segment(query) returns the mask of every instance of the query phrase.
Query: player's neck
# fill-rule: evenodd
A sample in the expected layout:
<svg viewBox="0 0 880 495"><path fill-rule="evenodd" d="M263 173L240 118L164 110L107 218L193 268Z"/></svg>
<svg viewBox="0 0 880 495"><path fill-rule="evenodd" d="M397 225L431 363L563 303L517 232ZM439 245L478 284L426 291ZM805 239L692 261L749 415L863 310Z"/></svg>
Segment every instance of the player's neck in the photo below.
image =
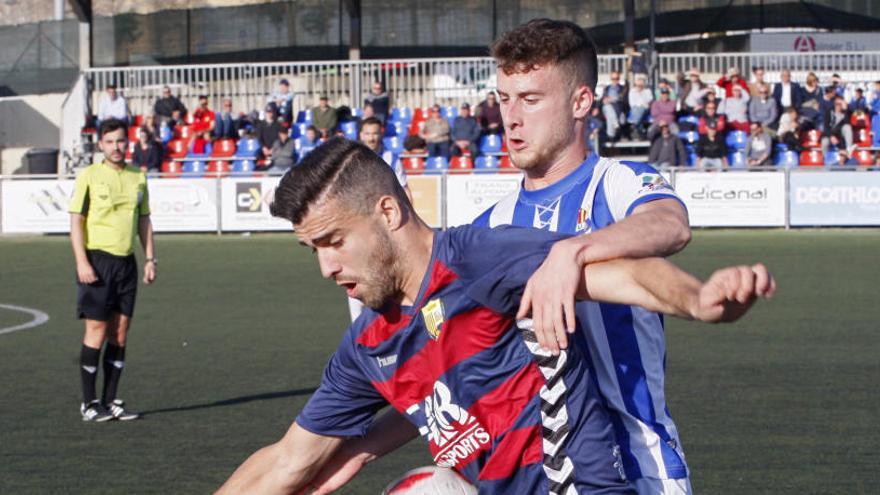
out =
<svg viewBox="0 0 880 495"><path fill-rule="evenodd" d="M399 254L402 258L403 268L403 278L400 282L402 297L401 304L409 306L415 304L424 278L427 274L433 249L434 231L420 221L413 223L401 237Z"/></svg>
<svg viewBox="0 0 880 495"><path fill-rule="evenodd" d="M125 162L116 163L105 159L104 162L108 167L112 168L117 171L122 171L125 167Z"/></svg>
<svg viewBox="0 0 880 495"><path fill-rule="evenodd" d="M581 165L588 154L587 147L581 139L580 141L571 146L555 157L548 166L542 167L535 167L525 171L524 188L529 191L542 189L550 186L558 182L569 175Z"/></svg>

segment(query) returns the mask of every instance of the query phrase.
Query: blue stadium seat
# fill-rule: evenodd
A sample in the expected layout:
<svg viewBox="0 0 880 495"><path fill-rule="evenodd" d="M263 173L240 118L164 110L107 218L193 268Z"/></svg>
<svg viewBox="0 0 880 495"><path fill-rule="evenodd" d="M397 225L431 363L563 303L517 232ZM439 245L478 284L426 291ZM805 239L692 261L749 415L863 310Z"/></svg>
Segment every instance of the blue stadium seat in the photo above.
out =
<svg viewBox="0 0 880 495"><path fill-rule="evenodd" d="M203 160L192 160L183 162L183 166L182 171L184 176L191 177L201 177L204 175L207 165L207 161Z"/></svg>
<svg viewBox="0 0 880 495"><path fill-rule="evenodd" d="M499 169L500 160L497 156L491 155L486 155L484 156L478 156L474 163L474 167L476 170L489 171L493 171Z"/></svg>
<svg viewBox="0 0 880 495"><path fill-rule="evenodd" d="M310 123L298 123L294 126L297 127L297 135L298 137L305 136L307 128L312 124Z"/></svg>
<svg viewBox="0 0 880 495"><path fill-rule="evenodd" d="M748 140L748 135L746 132L739 130L732 130L727 134L726 141L727 147L733 149L740 150L745 148Z"/></svg>
<svg viewBox="0 0 880 495"><path fill-rule="evenodd" d="M458 108L454 106L444 106L440 108L440 115L444 118L451 121L458 116Z"/></svg>
<svg viewBox="0 0 880 495"><path fill-rule="evenodd" d="M787 151L777 152L775 156L774 163L777 167L790 168L798 167L800 163L800 156L798 152L789 150Z"/></svg>
<svg viewBox="0 0 880 495"><path fill-rule="evenodd" d="M781 142L775 144L774 149L777 153L780 152L784 152L789 150L789 148L787 144Z"/></svg>
<svg viewBox="0 0 880 495"><path fill-rule="evenodd" d="M345 137L351 140L358 140L358 125L357 121L347 121L343 122L339 125L341 131L344 133Z"/></svg>
<svg viewBox="0 0 880 495"><path fill-rule="evenodd" d="M824 158L824 162L825 166L835 166L842 165L839 160L839 156L836 150L830 150L825 153Z"/></svg>
<svg viewBox="0 0 880 495"><path fill-rule="evenodd" d="M353 117L359 118L363 116L363 109L361 108L352 108L351 112Z"/></svg>
<svg viewBox="0 0 880 495"><path fill-rule="evenodd" d="M255 160L244 159L246 160L237 160L233 161L231 173L234 175L250 175L254 170L256 165Z"/></svg>
<svg viewBox="0 0 880 495"><path fill-rule="evenodd" d="M411 108L407 107L396 107L391 109L390 122L410 122L413 117L413 112Z"/></svg>
<svg viewBox="0 0 880 495"><path fill-rule="evenodd" d="M740 151L736 151L728 154L728 163L731 168L746 168L747 163L744 152Z"/></svg>
<svg viewBox="0 0 880 495"><path fill-rule="evenodd" d="M698 127L699 123L699 118L694 115L686 115L678 118L679 129L689 129L694 130Z"/></svg>
<svg viewBox="0 0 880 495"><path fill-rule="evenodd" d="M391 136L383 138L383 145L385 149L393 152L397 155L403 151L403 138L400 136Z"/></svg>
<svg viewBox="0 0 880 495"><path fill-rule="evenodd" d="M428 157L425 164L425 173L441 173L444 171L448 170L449 165L448 161L445 157L441 156Z"/></svg>
<svg viewBox="0 0 880 495"><path fill-rule="evenodd" d="M167 144L173 137L173 130L168 126L163 123L159 129L159 138L163 144Z"/></svg>
<svg viewBox="0 0 880 495"><path fill-rule="evenodd" d="M873 136L872 141L872 147L880 147L880 112L879 114L874 115L871 122L871 128Z"/></svg>
<svg viewBox="0 0 880 495"><path fill-rule="evenodd" d="M695 144L699 139L699 133L696 131L680 131L679 134L679 138L686 144Z"/></svg>
<svg viewBox="0 0 880 495"><path fill-rule="evenodd" d="M386 137L390 137L394 136L405 137L408 132L409 122L403 121L391 121L386 125L385 134Z"/></svg>
<svg viewBox="0 0 880 495"><path fill-rule="evenodd" d="M296 120L296 124L304 123L311 126L313 120L312 117L312 113L311 109L305 109L307 110L302 110L298 112Z"/></svg>
<svg viewBox="0 0 880 495"><path fill-rule="evenodd" d="M190 146L187 155L188 158L206 158L211 156L213 150L213 146L210 142L205 145L204 153L195 153L192 149L192 143Z"/></svg>
<svg viewBox="0 0 880 495"><path fill-rule="evenodd" d="M496 154L501 153L502 147L502 137L497 134L485 134L480 140L479 147L482 154Z"/></svg>
<svg viewBox="0 0 880 495"><path fill-rule="evenodd" d="M260 143L257 139L253 138L244 138L239 141L236 153L236 156L250 158L256 157L259 153L261 149Z"/></svg>

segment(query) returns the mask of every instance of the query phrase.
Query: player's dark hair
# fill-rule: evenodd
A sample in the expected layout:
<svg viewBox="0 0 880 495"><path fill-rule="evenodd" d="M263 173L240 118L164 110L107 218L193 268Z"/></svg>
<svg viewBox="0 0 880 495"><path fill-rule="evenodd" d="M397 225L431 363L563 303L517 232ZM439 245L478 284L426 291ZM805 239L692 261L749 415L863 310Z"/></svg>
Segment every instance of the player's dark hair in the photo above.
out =
<svg viewBox="0 0 880 495"><path fill-rule="evenodd" d="M371 211L382 196L389 195L395 197L405 210L412 210L406 194L390 166L371 150L362 144L340 137L335 137L311 151L297 166L291 169L282 177L269 210L273 216L286 219L298 225L314 203L328 199L340 199L339 204L355 212L365 214Z"/></svg>
<svg viewBox="0 0 880 495"><path fill-rule="evenodd" d="M534 19L502 35L490 47L491 56L495 59L499 69L508 74L516 72L527 72L543 65L551 64L561 67L567 72L575 86L585 84L595 93L598 74L598 63L596 46L585 30L573 22L547 19Z"/></svg>
<svg viewBox="0 0 880 495"><path fill-rule="evenodd" d="M368 117L362 120L361 120L359 125L358 132L362 131L365 126L370 125L378 125L381 129L383 126L382 122L376 117Z"/></svg>
<svg viewBox="0 0 880 495"><path fill-rule="evenodd" d="M98 140L102 139L105 134L113 132L119 129L123 129L124 134L128 137L128 125L121 120L113 118L103 121L102 121L98 129Z"/></svg>

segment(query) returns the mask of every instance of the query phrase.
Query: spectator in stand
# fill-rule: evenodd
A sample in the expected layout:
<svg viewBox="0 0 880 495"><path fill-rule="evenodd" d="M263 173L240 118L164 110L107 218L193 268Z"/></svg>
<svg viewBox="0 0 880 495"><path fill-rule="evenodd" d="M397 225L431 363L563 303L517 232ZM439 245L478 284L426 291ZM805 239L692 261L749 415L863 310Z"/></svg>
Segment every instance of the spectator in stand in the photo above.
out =
<svg viewBox="0 0 880 495"><path fill-rule="evenodd" d="M196 129L194 137L190 145L190 150L193 154L202 155L206 154L208 150L208 146L211 142L210 133L207 129L201 128L203 129Z"/></svg>
<svg viewBox="0 0 880 495"><path fill-rule="evenodd" d="M772 148L772 142L770 137L764 130L763 126L756 121L751 124L751 132L748 140L746 144L745 152L746 162L748 167L753 167L769 165Z"/></svg>
<svg viewBox="0 0 880 495"><path fill-rule="evenodd" d="M644 132L642 127L649 110L653 97L652 91L645 86L646 82L646 77L640 74L635 76L635 82L633 87L629 92L628 97L629 109L628 122L631 126L631 138L633 135L641 139L645 139Z"/></svg>
<svg viewBox="0 0 880 495"><path fill-rule="evenodd" d="M706 135L701 135L695 147L695 151L698 158L697 165L700 169L704 169L715 168L724 169L728 168L728 162L727 158L728 150L725 140L713 127L708 127Z"/></svg>
<svg viewBox="0 0 880 495"><path fill-rule="evenodd" d="M278 107L274 102L267 104L264 112L265 116L263 120L258 121L256 125L255 134L261 145L263 155L267 158L271 157L271 149L278 135L284 128L277 119Z"/></svg>
<svg viewBox="0 0 880 495"><path fill-rule="evenodd" d="M213 132L216 125L216 115L208 106L208 99L207 95L199 95L198 100L198 108L193 113L193 117L194 125L197 130L205 130L209 132Z"/></svg>
<svg viewBox="0 0 880 495"><path fill-rule="evenodd" d="M824 131L824 125L829 114L834 110L835 100L838 95L833 87L829 86L823 89L822 99L820 101L821 124L820 128Z"/></svg>
<svg viewBox="0 0 880 495"><path fill-rule="evenodd" d="M148 131L152 137L154 142L162 144L159 136L160 130L156 122L156 117L153 115L149 115L144 117L142 128Z"/></svg>
<svg viewBox="0 0 880 495"><path fill-rule="evenodd" d="M222 110L216 114L214 133L215 138L227 138L236 139L239 137L238 128L238 120L233 113L232 106L232 100L229 98L224 98L222 105Z"/></svg>
<svg viewBox="0 0 880 495"><path fill-rule="evenodd" d="M688 73L688 80L683 83L679 97L680 104L679 106L683 114L698 114L703 110L705 96L712 90L700 79L699 71L695 68L691 68Z"/></svg>
<svg viewBox="0 0 880 495"><path fill-rule="evenodd" d="M173 95L169 86L166 85L162 87L161 97L154 103L154 113L158 119L160 126L163 122L170 127L174 127L177 123L181 122L187 113L187 109L178 97Z"/></svg>
<svg viewBox="0 0 880 495"><path fill-rule="evenodd" d="M725 94L725 98L733 97L733 89L738 86L744 93L748 94L749 89L747 83L740 75L739 69L735 67L728 68L727 75L721 77L716 83L716 85L723 89Z"/></svg>
<svg viewBox="0 0 880 495"><path fill-rule="evenodd" d="M459 114L454 120L451 131L451 137L452 141L451 154L457 156L467 153L471 156L476 156L479 150L478 143L481 133L481 129L475 118L470 115L470 105L466 102L461 104Z"/></svg>
<svg viewBox="0 0 880 495"><path fill-rule="evenodd" d="M821 112L822 88L818 83L818 77L811 71L807 76L805 84L801 91L801 97L800 114L807 120L812 121L815 127L819 127L822 115Z"/></svg>
<svg viewBox="0 0 880 495"><path fill-rule="evenodd" d="M649 70L647 59L645 55L638 50L634 50L629 54L628 61L629 71L636 77L642 76L647 78Z"/></svg>
<svg viewBox="0 0 880 495"><path fill-rule="evenodd" d="M769 86L763 83L755 87L755 96L749 101L748 116L750 121L754 122L756 121L760 123L767 129L776 124L778 117L778 111L776 103L769 95Z"/></svg>
<svg viewBox="0 0 880 495"><path fill-rule="evenodd" d="M486 98L477 107L476 112L476 116L483 134L498 134L503 132L503 127L500 109L495 92L488 92Z"/></svg>
<svg viewBox="0 0 880 495"><path fill-rule="evenodd" d="M586 133L587 131L587 141L589 148L596 152L601 149L608 136L606 132L605 123L600 106L594 103L594 104L591 108L590 114L587 120Z"/></svg>
<svg viewBox="0 0 880 495"><path fill-rule="evenodd" d="M661 88L659 94L659 99L651 103L650 110L653 122L648 130L648 138L651 142L659 134L661 125L667 125L671 133L678 136L678 127L675 121L675 110L676 102L670 97L672 96L668 88Z"/></svg>
<svg viewBox="0 0 880 495"><path fill-rule="evenodd" d="M703 110L697 114L701 116L705 114L705 106L711 103L715 103L716 109L720 107L722 100L718 96L714 89L710 89L705 95L703 101Z"/></svg>
<svg viewBox="0 0 880 495"><path fill-rule="evenodd" d="M880 81L874 81L874 88L871 95L870 104L871 114L874 115L880 113ZM880 154L877 155L880 156Z"/></svg>
<svg viewBox="0 0 880 495"><path fill-rule="evenodd" d="M306 129L304 135L302 139L302 145L310 147L316 147L320 145L324 140L321 135L320 130L314 125L309 125Z"/></svg>
<svg viewBox="0 0 880 495"><path fill-rule="evenodd" d="M752 70L752 81L748 85L748 89L751 96L754 96L758 94L759 86L768 84L764 81L765 71L763 67L754 67Z"/></svg>
<svg viewBox="0 0 880 495"><path fill-rule="evenodd" d="M660 135L651 145L649 153L649 162L657 168L664 168L678 166L684 166L687 158L684 147L681 140L678 136L671 133L670 128L666 123L661 123L659 127L660 129Z"/></svg>
<svg viewBox="0 0 880 495"><path fill-rule="evenodd" d="M372 105L375 116L382 124L384 126L388 116L390 107L390 96L386 93L383 82L376 81L372 83L371 92L365 99L365 106L368 104Z"/></svg>
<svg viewBox="0 0 880 495"><path fill-rule="evenodd" d="M394 171L399 182L406 192L408 198L412 201L412 195L403 166L402 161L393 152L384 149L382 141L383 126L381 121L376 116L363 119L360 124L359 133L359 141L370 149L383 159ZM354 308L350 304L350 309L354 312Z"/></svg>
<svg viewBox="0 0 880 495"><path fill-rule="evenodd" d="M801 152L800 138L802 121L796 106L787 107L780 118L777 132L780 142L786 145L791 150Z"/></svg>
<svg viewBox="0 0 880 495"><path fill-rule="evenodd" d="M715 102L707 102L704 109L704 114L700 117L698 130L701 135L707 134L707 128L714 128L718 134L723 137L726 130L726 120L725 116L717 112L717 107Z"/></svg>
<svg viewBox="0 0 880 495"><path fill-rule="evenodd" d="M852 114L858 111L866 112L866 114L869 110L868 104L863 91L861 88L857 88L854 90L854 94L849 104L849 109Z"/></svg>
<svg viewBox="0 0 880 495"><path fill-rule="evenodd" d="M604 88L602 100L602 113L605 119L606 125L606 134L610 140L617 137L618 131L621 125L625 121L626 111L626 104L628 97L627 87L624 80L622 83L619 71L612 71L610 75L611 82Z"/></svg>
<svg viewBox="0 0 880 495"><path fill-rule="evenodd" d="M294 95L290 90L290 85L288 79L281 79L276 90L268 97L267 104L274 104L276 109L274 119L280 122L292 123L292 106Z"/></svg>
<svg viewBox="0 0 880 495"><path fill-rule="evenodd" d="M659 101L661 92L664 90L668 91L670 98L674 104L677 99L677 94L671 85L668 79L663 78L658 82L658 86L654 89L654 99Z"/></svg>
<svg viewBox="0 0 880 495"><path fill-rule="evenodd" d="M429 118L425 122L419 134L426 142L428 146L428 151L430 156L441 156L449 158L449 148L450 128L448 122L440 113L440 106L435 104L431 109Z"/></svg>
<svg viewBox="0 0 880 495"><path fill-rule="evenodd" d="M145 172L159 172L162 158L162 151L154 136L146 127L142 127L139 133L138 142L135 146L132 155L132 164Z"/></svg>
<svg viewBox="0 0 880 495"><path fill-rule="evenodd" d="M338 122L336 109L329 105L328 97L322 95L319 99L319 105L312 108L312 121L314 125L318 130L322 138L326 139L330 137L336 129Z"/></svg>
<svg viewBox="0 0 880 495"><path fill-rule="evenodd" d="M831 79L831 84L829 87L833 88L836 96L845 97L846 85L839 74L833 73Z"/></svg>
<svg viewBox="0 0 880 495"><path fill-rule="evenodd" d="M853 129L850 122L851 115L844 98L840 96L835 96L833 102L832 110L825 116L823 136L821 140L821 145L823 153L828 151L830 144L846 150L849 156L853 150L854 136Z"/></svg>
<svg viewBox="0 0 880 495"><path fill-rule="evenodd" d="M99 123L111 119L117 119L127 124L129 121L129 114L127 104L125 98L119 94L115 85L111 84L106 87L106 93L100 98L97 116Z"/></svg>
<svg viewBox="0 0 880 495"><path fill-rule="evenodd" d="M276 140L272 146L271 151L271 164L268 170L270 172L284 173L292 167L295 163L295 143L290 137L286 129L282 129L278 134Z"/></svg>
<svg viewBox="0 0 880 495"><path fill-rule="evenodd" d="M720 111L725 115L729 127L746 132L748 132L750 127L748 114L749 94L737 85L732 88L732 95L724 99L720 107Z"/></svg>
<svg viewBox="0 0 880 495"><path fill-rule="evenodd" d="M802 89L798 83L791 81L791 72L787 69L782 69L780 79L782 80L774 86L772 95L777 105L777 110L780 114L783 109L791 107L799 109L801 106L803 96Z"/></svg>
<svg viewBox="0 0 880 495"><path fill-rule="evenodd" d="M404 147L404 152L401 156L405 156L428 157L427 144L424 139L416 135L410 135L405 138L403 145Z"/></svg>

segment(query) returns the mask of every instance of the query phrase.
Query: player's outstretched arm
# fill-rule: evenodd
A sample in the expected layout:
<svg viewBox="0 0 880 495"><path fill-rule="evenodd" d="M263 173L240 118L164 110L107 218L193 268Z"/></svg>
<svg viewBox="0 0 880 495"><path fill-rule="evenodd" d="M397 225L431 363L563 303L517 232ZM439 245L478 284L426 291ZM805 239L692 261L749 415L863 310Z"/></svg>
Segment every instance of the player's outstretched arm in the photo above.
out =
<svg viewBox="0 0 880 495"><path fill-rule="evenodd" d="M390 409L374 422L370 429L364 437L347 439L343 444L312 480L309 486L314 489L313 495L324 495L329 494L340 488L350 481L368 463L406 444L418 435L417 429L398 412L394 409Z"/></svg>
<svg viewBox="0 0 880 495"><path fill-rule="evenodd" d="M671 255L683 249L691 239L687 212L678 200L670 198L644 203L636 207L631 215L603 229L559 242L554 245L544 262L529 280L518 313L518 318L532 317L538 342L546 349L555 352L567 346L566 329L570 334L575 328L574 298L580 283L580 269L588 263L621 258L639 258Z"/></svg>
<svg viewBox="0 0 880 495"><path fill-rule="evenodd" d="M258 450L245 461L216 493L221 494L286 494L293 493L305 487L309 481L333 455L343 441L343 438L317 435L302 428L294 422L283 438L278 442Z"/></svg>
<svg viewBox="0 0 880 495"><path fill-rule="evenodd" d="M776 284L764 265L730 267L718 270L704 283L665 260L658 258L647 258L638 260L615 260L588 265L584 271L584 283L578 294L578 298L607 302L641 306L650 310L684 318L710 322L727 322L734 321L743 315L759 297L770 298L775 292Z"/></svg>

